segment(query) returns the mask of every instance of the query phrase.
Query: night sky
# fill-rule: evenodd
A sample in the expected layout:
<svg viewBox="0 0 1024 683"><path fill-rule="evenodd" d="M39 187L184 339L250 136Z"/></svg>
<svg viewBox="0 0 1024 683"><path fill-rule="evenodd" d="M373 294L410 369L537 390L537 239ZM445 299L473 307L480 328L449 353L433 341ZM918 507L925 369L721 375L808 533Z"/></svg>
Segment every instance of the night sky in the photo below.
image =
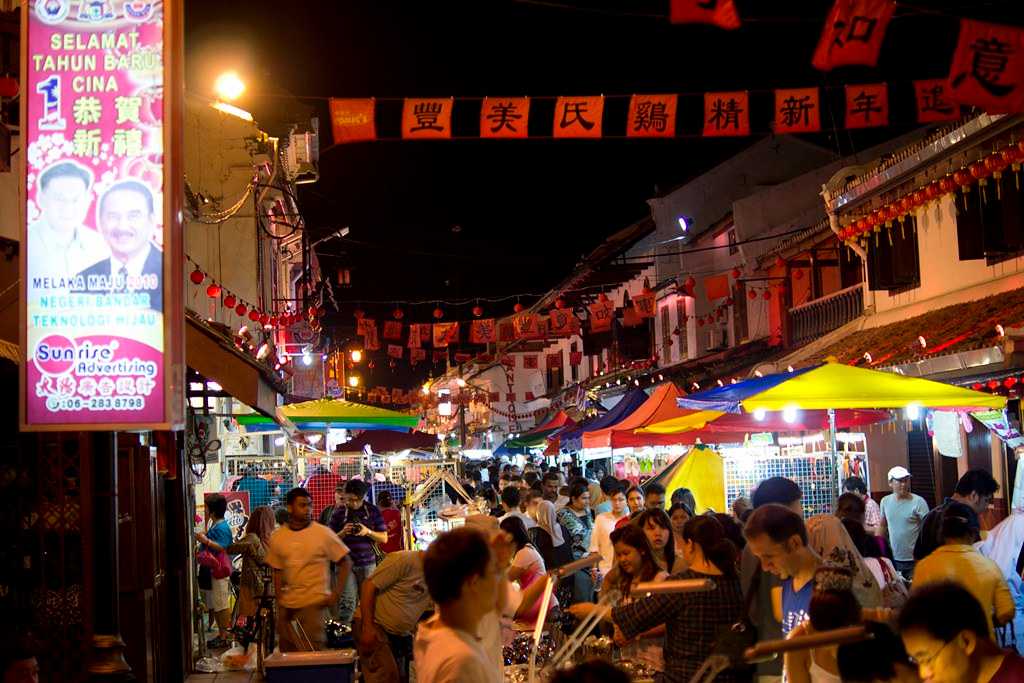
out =
<svg viewBox="0 0 1024 683"><path fill-rule="evenodd" d="M394 0L326 0L285 3L274 0L250 0L244 4L195 0L186 2L187 89L206 94L220 70L236 68L249 85L250 98L240 103L255 112L260 122L302 114L321 117L320 181L300 188L301 209L314 236L350 225L352 243L328 242L319 250L328 276L341 266L352 269L353 288L337 291L343 309L333 320L350 325L355 306L374 312L373 300L450 300L544 292L603 238L648 214L646 201L707 170L768 133L772 87L836 87L847 83L890 81L894 125L884 130L827 132L807 139L843 155L913 128L910 79L946 76L961 16L1024 25L1021 0L922 0L900 8L888 31L878 68L849 67L823 75L809 65L831 0L776 2L736 0L744 25L736 31L667 22L668 0L451 0L417 3ZM672 140L382 141L332 147L326 97L378 97L378 134L397 136L400 97L606 95L751 89L753 137L703 140L692 135ZM455 102L455 134L476 134L480 104ZM682 132L699 132L701 99L680 98ZM605 132L621 134L627 99L610 97L606 106ZM531 111L531 132L550 133L552 102L536 100ZM406 320L429 321L433 302L417 307L405 305ZM484 305L489 315L510 314L514 300ZM449 318L469 318L472 302L461 309L445 305ZM383 303L375 314L382 319L395 306ZM842 98L837 90L826 92L826 98Z"/></svg>

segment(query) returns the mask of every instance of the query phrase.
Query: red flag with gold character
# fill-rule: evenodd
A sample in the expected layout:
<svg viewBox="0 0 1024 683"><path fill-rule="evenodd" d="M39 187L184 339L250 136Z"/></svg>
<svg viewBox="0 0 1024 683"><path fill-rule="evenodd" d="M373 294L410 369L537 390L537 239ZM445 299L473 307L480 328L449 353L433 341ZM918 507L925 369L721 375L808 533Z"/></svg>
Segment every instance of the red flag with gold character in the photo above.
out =
<svg viewBox="0 0 1024 683"><path fill-rule="evenodd" d="M384 340L400 340L402 335L402 323L397 321L388 321L384 322L383 335Z"/></svg>
<svg viewBox="0 0 1024 683"><path fill-rule="evenodd" d="M837 0L828 16L811 63L817 70L828 71L836 67L852 65L876 66L887 26L892 17L896 7L894 0Z"/></svg>

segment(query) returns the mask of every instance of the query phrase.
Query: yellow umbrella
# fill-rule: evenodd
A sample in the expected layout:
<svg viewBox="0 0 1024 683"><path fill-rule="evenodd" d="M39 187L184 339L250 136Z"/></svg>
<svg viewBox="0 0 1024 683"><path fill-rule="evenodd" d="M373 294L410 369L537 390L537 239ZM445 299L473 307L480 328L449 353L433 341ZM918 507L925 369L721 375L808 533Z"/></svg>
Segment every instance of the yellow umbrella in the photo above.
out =
<svg viewBox="0 0 1024 683"><path fill-rule="evenodd" d="M712 449L702 445L696 445L688 453L667 468L653 479L663 485L666 491L674 491L679 488L689 488L694 495L696 508L694 512L700 514L709 509L719 512L725 512L725 487L724 464L720 455Z"/></svg>

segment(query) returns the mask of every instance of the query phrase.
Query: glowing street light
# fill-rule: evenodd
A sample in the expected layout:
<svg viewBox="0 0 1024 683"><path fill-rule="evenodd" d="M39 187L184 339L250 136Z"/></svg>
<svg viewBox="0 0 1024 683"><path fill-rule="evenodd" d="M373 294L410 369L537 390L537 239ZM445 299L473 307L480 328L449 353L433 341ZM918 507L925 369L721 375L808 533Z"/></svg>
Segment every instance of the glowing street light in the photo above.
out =
<svg viewBox="0 0 1024 683"><path fill-rule="evenodd" d="M237 99L245 92L245 85L239 76L236 71L228 71L219 75L215 81L214 85L214 89L218 96L225 100L232 101Z"/></svg>
<svg viewBox="0 0 1024 683"><path fill-rule="evenodd" d="M355 349L350 352L350 358L353 363L357 363L361 362L363 356L363 352L359 349Z"/></svg>
<svg viewBox="0 0 1024 683"><path fill-rule="evenodd" d="M359 386L360 380L359 376L353 375L348 376L348 383L350 387L355 388Z"/></svg>

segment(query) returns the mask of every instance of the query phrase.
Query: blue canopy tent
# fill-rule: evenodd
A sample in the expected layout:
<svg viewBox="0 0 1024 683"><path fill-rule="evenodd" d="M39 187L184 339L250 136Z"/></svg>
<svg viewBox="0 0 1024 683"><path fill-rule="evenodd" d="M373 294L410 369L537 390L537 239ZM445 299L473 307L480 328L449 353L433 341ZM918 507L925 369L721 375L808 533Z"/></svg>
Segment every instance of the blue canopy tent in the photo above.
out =
<svg viewBox="0 0 1024 683"><path fill-rule="evenodd" d="M647 394L643 389L634 389L629 392L609 411L583 424L555 435L559 441L559 448L570 451L577 451L582 449L582 438L584 433L613 426L632 413L649 398Z"/></svg>

